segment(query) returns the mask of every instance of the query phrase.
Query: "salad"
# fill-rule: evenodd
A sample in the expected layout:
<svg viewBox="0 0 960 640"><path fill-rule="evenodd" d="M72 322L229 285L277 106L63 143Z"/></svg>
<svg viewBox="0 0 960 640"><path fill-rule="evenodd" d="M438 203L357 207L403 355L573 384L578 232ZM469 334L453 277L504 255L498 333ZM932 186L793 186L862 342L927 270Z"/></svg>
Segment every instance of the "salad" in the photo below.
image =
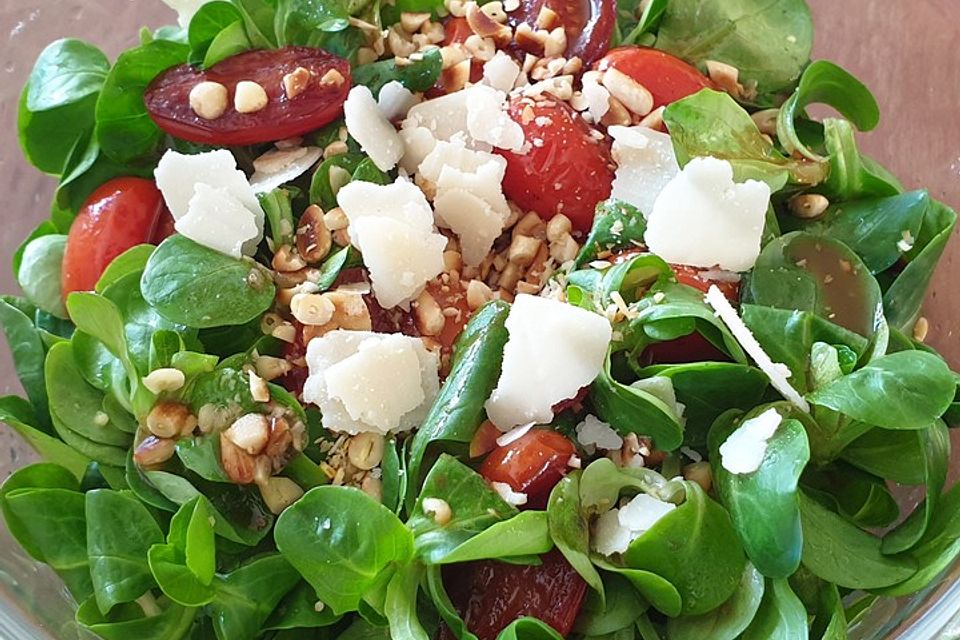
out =
<svg viewBox="0 0 960 640"><path fill-rule="evenodd" d="M534 640L839 639L875 610L933 585L960 554L960 487L947 485L951 425L960 422L957 374L927 345L921 306L933 271L956 224L956 214L924 191L906 191L882 165L858 151L855 133L878 125L879 107L867 87L833 62L809 60L814 28L804 0L390 0L166 0L178 13L177 24L150 31L112 62L92 44L74 38L53 42L39 57L22 94L18 120L21 148L32 165L60 180L49 215L23 243L12 263L24 295L0 297L0 319L26 397L0 397L0 415L43 459L16 472L0 488L3 519L26 553L56 571L76 601L76 625L105 640L250 639ZM923 498L910 509L894 498L897 486L909 486ZM807 111L816 103L838 112L818 122Z"/></svg>

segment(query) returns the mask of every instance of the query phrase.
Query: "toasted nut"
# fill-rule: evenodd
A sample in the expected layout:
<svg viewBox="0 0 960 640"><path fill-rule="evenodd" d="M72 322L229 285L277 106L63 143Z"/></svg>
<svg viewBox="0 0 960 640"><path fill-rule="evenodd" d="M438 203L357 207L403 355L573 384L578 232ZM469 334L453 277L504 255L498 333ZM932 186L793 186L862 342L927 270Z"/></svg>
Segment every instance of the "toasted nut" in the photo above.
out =
<svg viewBox="0 0 960 640"><path fill-rule="evenodd" d="M471 310L475 310L487 302L493 299L493 293L489 286L480 280L473 279L467 284L466 293L466 298L468 306Z"/></svg>
<svg viewBox="0 0 960 640"><path fill-rule="evenodd" d="M497 45L504 46L508 44L513 39L513 35L509 27L496 21L488 15L478 6L476 2L468 2L466 6L466 17L468 24L473 32L477 35L483 38L492 38Z"/></svg>
<svg viewBox="0 0 960 640"><path fill-rule="evenodd" d="M372 48L368 47L362 47L357 52L357 65L368 64L377 61L380 55Z"/></svg>
<svg viewBox="0 0 960 640"><path fill-rule="evenodd" d="M410 35L402 30L399 25L395 25L389 29L387 36L387 43L389 50L394 56L402 58L407 58L417 50L417 46L412 41Z"/></svg>
<svg viewBox="0 0 960 640"><path fill-rule="evenodd" d="M221 465L229 479L236 484L252 484L257 476L257 458L236 445L227 435L226 431L220 433L220 459Z"/></svg>
<svg viewBox="0 0 960 640"><path fill-rule="evenodd" d="M176 441L172 439L162 438L152 435L143 439L133 452L133 461L139 466L144 467L150 467L155 466L167 461L174 455L176 448Z"/></svg>
<svg viewBox="0 0 960 640"><path fill-rule="evenodd" d="M639 126L659 130L663 130L664 126L663 115L665 110L665 106L661 106L651 112L640 120Z"/></svg>
<svg viewBox="0 0 960 640"><path fill-rule="evenodd" d="M283 76L282 83L286 97L291 100L303 93L308 87L312 76L309 70L303 67L298 67L293 71Z"/></svg>
<svg viewBox="0 0 960 640"><path fill-rule="evenodd" d="M279 150L290 150L296 148L302 147L303 143L303 139L302 136L295 136L274 142L274 146Z"/></svg>
<svg viewBox="0 0 960 640"><path fill-rule="evenodd" d="M349 220L343 211L339 206L330 210L324 214L324 225L331 231L337 231L345 229L349 226Z"/></svg>
<svg viewBox="0 0 960 640"><path fill-rule="evenodd" d="M324 297L330 300L333 304L335 309L332 321L340 328L351 330L364 330L368 331L372 329L372 322L369 310L361 295L346 291L333 291L325 293Z"/></svg>
<svg viewBox="0 0 960 640"><path fill-rule="evenodd" d="M517 10L520 6L520 0L503 0L503 7L506 12L511 12Z"/></svg>
<svg viewBox="0 0 960 640"><path fill-rule="evenodd" d="M706 64L708 75L713 82L726 92L735 97L741 97L744 93L744 87L739 82L739 70L733 66L719 61L707 60Z"/></svg>
<svg viewBox="0 0 960 640"><path fill-rule="evenodd" d="M273 329L270 333L270 335L284 342L292 344L296 339L296 329L290 322L284 322Z"/></svg>
<svg viewBox="0 0 960 640"><path fill-rule="evenodd" d="M555 214L548 222L546 228L546 237L551 243L561 239L566 235L570 233L572 229L572 224L570 219L563 214Z"/></svg>
<svg viewBox="0 0 960 640"><path fill-rule="evenodd" d="M345 154L349 151L348 145L343 141L338 140L333 142L332 142L324 148L323 153L324 160L329 158Z"/></svg>
<svg viewBox="0 0 960 640"><path fill-rule="evenodd" d="M528 236L533 238L542 239L546 238L546 225L540 216L533 212L526 213L513 227L512 232L514 237L521 235Z"/></svg>
<svg viewBox="0 0 960 640"><path fill-rule="evenodd" d="M236 419L238 411L234 409L213 404L204 404L198 411L197 419L198 421L197 425L203 433L208 433L225 429Z"/></svg>
<svg viewBox="0 0 960 640"><path fill-rule="evenodd" d="M258 356L255 360L255 367L258 375L265 380L271 381L284 375L292 369L292 365L286 359L270 356Z"/></svg>
<svg viewBox="0 0 960 640"><path fill-rule="evenodd" d="M352 465L358 469L365 470L371 469L379 465L383 458L385 447L385 441L383 436L377 433L365 432L357 435L351 438L348 447L348 459Z"/></svg>
<svg viewBox="0 0 960 640"><path fill-rule="evenodd" d="M777 136L777 123L779 115L779 108L773 108L759 111L751 115L760 132L769 136Z"/></svg>
<svg viewBox="0 0 960 640"><path fill-rule="evenodd" d="M529 266L533 261L542 243L537 239L519 234L513 235L513 238L508 253L510 262L520 266Z"/></svg>
<svg viewBox="0 0 960 640"><path fill-rule="evenodd" d="M439 305L435 299L428 291L424 290L413 304L415 321L418 330L421 335L430 336L435 336L440 334L443 330L445 323L445 318Z"/></svg>
<svg viewBox="0 0 960 640"><path fill-rule="evenodd" d="M534 295L538 294L540 290L540 285L532 282L523 281L519 281L516 286L516 294L527 294Z"/></svg>
<svg viewBox="0 0 960 640"><path fill-rule="evenodd" d="M171 438L181 435L189 435L198 424L198 419L193 415L188 407L180 403L174 402L160 402L153 407L146 418L146 426L149 432L160 438Z"/></svg>
<svg viewBox="0 0 960 640"><path fill-rule="evenodd" d="M160 368L153 371L142 379L143 386L147 388L151 393L158 394L167 391L175 391L183 387L185 380L185 376L183 372L174 368Z"/></svg>
<svg viewBox="0 0 960 640"><path fill-rule="evenodd" d="M496 52L496 46L491 38L483 38L475 34L471 34L462 44L471 57L483 62L491 60L494 56Z"/></svg>
<svg viewBox="0 0 960 640"><path fill-rule="evenodd" d="M929 332L929 322L925 317L921 316L917 320L913 328L912 333L914 339L920 342L924 342Z"/></svg>
<svg viewBox="0 0 960 640"><path fill-rule="evenodd" d="M556 241L550 243L550 255L558 264L563 264L574 259L581 248L571 234L567 233Z"/></svg>
<svg viewBox="0 0 960 640"><path fill-rule="evenodd" d="M417 32L430 18L430 13L420 13L402 12L400 18L400 24L404 31L411 34Z"/></svg>
<svg viewBox="0 0 960 640"><path fill-rule="evenodd" d="M269 457L273 462L276 469L281 469L286 463L289 455L294 444L294 438L292 429L286 419L282 417L275 417L270 420L269 435L268 441L263 453Z"/></svg>
<svg viewBox="0 0 960 640"><path fill-rule="evenodd" d="M284 510L298 500L304 493L303 489L294 481L285 477L271 477L258 486L262 497L266 506L273 514L278 515Z"/></svg>
<svg viewBox="0 0 960 640"><path fill-rule="evenodd" d="M296 251L294 248L288 245L284 245L277 249L272 259L272 266L276 271L283 272L296 272L306 267L306 263Z"/></svg>
<svg viewBox="0 0 960 640"><path fill-rule="evenodd" d="M292 315L300 322L305 325L324 325L331 321L335 310L334 303L326 296L318 294L311 294L297 293L291 300L290 307Z"/></svg>
<svg viewBox="0 0 960 640"><path fill-rule="evenodd" d="M269 436L269 426L266 416L256 413L249 413L240 417L223 433L231 442L251 455L259 454L266 446Z"/></svg>
<svg viewBox="0 0 960 640"><path fill-rule="evenodd" d="M544 42L544 56L548 57L559 56L565 52L567 47L567 38L565 30L561 27L556 27L550 31Z"/></svg>
<svg viewBox="0 0 960 640"><path fill-rule="evenodd" d="M214 120L222 116L225 112L229 103L227 87L219 83L210 81L205 81L199 83L192 88L189 94L189 102L192 110L200 117L207 120Z"/></svg>
<svg viewBox="0 0 960 640"><path fill-rule="evenodd" d="M324 86L334 86L338 87L343 85L345 81L344 76L337 69L333 68L327 71L320 79L320 84Z"/></svg>
<svg viewBox="0 0 960 640"><path fill-rule="evenodd" d="M283 324L283 318L277 314L272 312L268 312L262 316L260 324L261 332L265 335L270 335L273 333L274 329Z"/></svg>
<svg viewBox="0 0 960 640"><path fill-rule="evenodd" d="M573 95L573 76L565 75L545 79L527 87L523 90L523 95L529 97L538 97L545 93L549 94L560 100L569 100Z"/></svg>
<svg viewBox="0 0 960 640"><path fill-rule="evenodd" d="M606 126L621 125L629 125L633 122L628 110L620 101L611 95L608 102L610 107L601 119L601 124Z"/></svg>
<svg viewBox="0 0 960 640"><path fill-rule="evenodd" d="M456 250L448 250L443 253L444 269L447 273L456 271L459 272L462 268L462 256L460 252Z"/></svg>
<svg viewBox="0 0 960 640"><path fill-rule="evenodd" d="M368 474L363 478L360 489L369 496L378 502L382 501L382 482L380 479Z"/></svg>
<svg viewBox="0 0 960 640"><path fill-rule="evenodd" d="M515 41L518 47L527 52L538 56L543 54L546 40L548 32L541 30L534 30L527 22L522 22L516 26ZM529 72L526 61L523 70Z"/></svg>
<svg viewBox="0 0 960 640"><path fill-rule="evenodd" d="M450 522L452 518L452 511L450 505L444 500L439 498L427 497L422 500L421 506L424 514L432 517L436 523L442 526Z"/></svg>
<svg viewBox="0 0 960 640"><path fill-rule="evenodd" d="M234 98L234 108L240 113L246 114L259 112L266 107L269 101L268 95L261 85L252 81L239 81L236 86Z"/></svg>
<svg viewBox="0 0 960 640"><path fill-rule="evenodd" d="M319 206L311 205L305 210L300 219L296 234L296 244L299 255L308 263L318 263L328 254L332 244L331 235L324 222L324 213Z"/></svg>
<svg viewBox="0 0 960 640"><path fill-rule="evenodd" d="M830 204L829 200L824 196L820 194L804 194L792 197L789 201L788 206L790 211L795 217L803 219L813 219L818 218L825 213Z"/></svg>
<svg viewBox="0 0 960 640"><path fill-rule="evenodd" d="M685 466L682 471L683 477L687 480L699 484L703 490L709 492L712 487L712 475L710 463L705 461L701 461Z"/></svg>
<svg viewBox="0 0 960 640"><path fill-rule="evenodd" d="M444 0L444 5L448 13L455 17L465 17L466 9L467 2L464 0Z"/></svg>
<svg viewBox="0 0 960 640"><path fill-rule="evenodd" d="M445 40L446 36L443 24L439 22L425 22L420 29L420 33L424 35L430 43L439 44Z"/></svg>
<svg viewBox="0 0 960 640"><path fill-rule="evenodd" d="M560 18L558 14L548 6L545 5L541 7L535 22L535 26L539 29L550 31L559 26L560 26Z"/></svg>
<svg viewBox="0 0 960 640"><path fill-rule="evenodd" d="M464 60L449 68L442 71L441 76L442 83L448 92L454 92L464 88L469 80L471 67L471 63L469 59Z"/></svg>
<svg viewBox="0 0 960 640"><path fill-rule="evenodd" d="M498 0L493 0L482 5L480 8L486 15L497 22L504 24L508 21L508 17L503 7L503 4Z"/></svg>
<svg viewBox="0 0 960 640"><path fill-rule="evenodd" d="M512 293L520 279L522 274L519 266L511 261L501 273L498 282L499 287Z"/></svg>
<svg viewBox="0 0 960 640"><path fill-rule="evenodd" d="M605 71L602 78L602 83L605 88L630 111L641 116L647 115L653 108L653 98L651 93L642 85L629 76L615 68L610 68Z"/></svg>
<svg viewBox="0 0 960 640"><path fill-rule="evenodd" d="M253 371L248 371L249 384L249 388L251 396L255 402L269 402L271 397L269 388L263 378Z"/></svg>

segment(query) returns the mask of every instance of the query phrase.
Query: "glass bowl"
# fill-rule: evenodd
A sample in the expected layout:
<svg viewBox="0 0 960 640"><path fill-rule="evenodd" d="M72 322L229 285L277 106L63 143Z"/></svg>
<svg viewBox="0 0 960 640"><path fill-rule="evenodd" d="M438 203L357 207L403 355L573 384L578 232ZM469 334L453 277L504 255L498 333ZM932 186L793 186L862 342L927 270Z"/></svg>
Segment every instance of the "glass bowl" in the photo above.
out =
<svg viewBox="0 0 960 640"><path fill-rule="evenodd" d="M884 115L878 130L862 138L862 147L900 177L907 188L925 187L935 196L960 210L960 128L955 127L956 105L960 104L960 57L955 46L960 40L960 3L955 0L917 0L908 4L870 0L810 0L817 28L815 56L834 60L862 79L878 97ZM7 207L0 233L0 255L7 261L26 234L45 217L54 182L26 165L19 152L15 129L17 98L37 54L53 39L70 36L91 40L111 56L136 43L139 26L156 26L174 21L172 13L157 0L0 0L0 32L5 33L0 79L0 191ZM81 637L74 623L72 601L56 575L24 554L5 530L0 528L0 638L43 640ZM850 637L862 640L885 638L916 640L960 637L960 566L953 567L935 587L916 597L882 601L858 622ZM960 241L950 246L931 288L925 315L930 323L929 342L945 354L955 368L960 368L960 318L960 290L951 279L960 275ZM0 426L0 479L34 458L32 452L8 429ZM0 393L20 392L6 349L0 349ZM0 268L0 292L12 292L18 289L8 268ZM953 481L960 477L960 438L955 438L952 471Z"/></svg>

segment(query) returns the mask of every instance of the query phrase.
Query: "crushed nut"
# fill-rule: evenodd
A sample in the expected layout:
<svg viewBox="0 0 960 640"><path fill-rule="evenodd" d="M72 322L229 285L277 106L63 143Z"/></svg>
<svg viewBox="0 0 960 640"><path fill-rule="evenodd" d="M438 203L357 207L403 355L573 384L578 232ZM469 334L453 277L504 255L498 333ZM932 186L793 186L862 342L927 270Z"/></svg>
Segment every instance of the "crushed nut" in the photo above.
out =
<svg viewBox="0 0 960 640"><path fill-rule="evenodd" d="M236 86L234 98L234 108L240 113L246 114L259 112L267 106L269 99L265 89L258 83L251 81L239 81Z"/></svg>
<svg viewBox="0 0 960 640"><path fill-rule="evenodd" d="M227 436L227 431L220 432L220 459L221 465L229 479L236 484L252 484L257 476L257 458L248 453L238 446Z"/></svg>
<svg viewBox="0 0 960 640"><path fill-rule="evenodd" d="M413 304L415 321L418 330L421 335L430 336L434 336L438 335L442 332L445 325L445 318L439 305L435 299L428 291L424 290Z"/></svg>
<svg viewBox="0 0 960 640"><path fill-rule="evenodd" d="M153 407L147 416L146 421L147 430L152 434L160 438L172 438L191 434L198 423L197 418L193 415L188 407L178 402L160 402Z"/></svg>
<svg viewBox="0 0 960 640"><path fill-rule="evenodd" d="M522 235L542 240L546 238L546 225L541 217L534 212L528 212L520 218L520 220L513 226L512 233L514 237Z"/></svg>
<svg viewBox="0 0 960 640"><path fill-rule="evenodd" d="M292 315L300 322L305 325L321 326L331 322L335 309L333 301L326 295L307 293L297 293L291 300L290 307Z"/></svg>
<svg viewBox="0 0 960 640"><path fill-rule="evenodd" d="M705 492L709 492L712 487L712 473L710 463L706 461L700 461L685 466L682 470L682 475L686 480L697 483Z"/></svg>
<svg viewBox="0 0 960 640"><path fill-rule="evenodd" d="M282 341L291 344L296 340L296 329L290 322L284 322L272 330L269 335Z"/></svg>
<svg viewBox="0 0 960 640"><path fill-rule="evenodd" d="M159 438L153 434L143 439L133 452L133 459L136 464L141 467L151 467L162 464L168 460L174 455L176 448L176 440L165 438Z"/></svg>
<svg viewBox="0 0 960 640"><path fill-rule="evenodd" d="M258 485L261 495L266 506L273 514L278 515L295 502L304 494L303 490L297 483L290 479L285 477L270 477Z"/></svg>
<svg viewBox="0 0 960 640"><path fill-rule="evenodd" d="M713 82L730 95L736 98L744 96L744 89L743 85L739 83L739 71L736 67L722 62L707 59L706 64L708 75Z"/></svg>
<svg viewBox="0 0 960 640"><path fill-rule="evenodd" d="M395 56L399 58L407 58L417 50L417 46L412 41L410 35L403 30L399 25L395 25L388 30L387 39L387 45L390 52Z"/></svg>
<svg viewBox="0 0 960 640"><path fill-rule="evenodd" d="M789 200L788 205L790 212L796 217L802 219L816 219L823 215L829 207L830 203L826 197L820 194L805 194L795 196Z"/></svg>
<svg viewBox="0 0 960 640"><path fill-rule="evenodd" d="M382 501L382 481L378 478L367 474L363 479L360 487L362 491L375 500L379 502Z"/></svg>
<svg viewBox="0 0 960 640"><path fill-rule="evenodd" d="M773 108L759 111L751 115L751 117L757 126L760 132L769 136L777 136L777 123L779 115L779 108Z"/></svg>
<svg viewBox="0 0 960 640"><path fill-rule="evenodd" d="M580 248L579 245L570 233L566 233L558 239L550 243L550 257L558 263L563 264L574 259L579 252Z"/></svg>
<svg viewBox="0 0 960 640"><path fill-rule="evenodd" d="M427 497L422 500L421 506L424 514L432 517L437 524L443 526L450 522L452 518L452 511L450 505L444 500L439 498Z"/></svg>
<svg viewBox="0 0 960 640"><path fill-rule="evenodd" d="M502 24L506 24L508 17L503 7L502 3L498 0L493 0L482 5L480 8L488 17Z"/></svg>
<svg viewBox="0 0 960 640"><path fill-rule="evenodd" d="M296 233L296 242L297 250L302 259L309 263L318 263L326 256L332 245L332 239L330 231L326 227L324 219L324 213L318 205L310 205L301 216Z"/></svg>
<svg viewBox="0 0 960 640"><path fill-rule="evenodd" d="M638 124L639 126L658 130L664 130L664 124L663 115L665 110L665 106L661 106L651 112L640 120Z"/></svg>
<svg viewBox="0 0 960 640"><path fill-rule="evenodd" d="M323 86L331 86L338 87L343 85L346 80L342 74L336 68L330 68L320 79L320 84Z"/></svg>
<svg viewBox="0 0 960 640"><path fill-rule="evenodd" d="M269 424L266 416L256 413L249 413L238 418L224 433L227 439L235 445L249 454L256 455L262 452L266 446L269 438Z"/></svg>
<svg viewBox="0 0 960 640"><path fill-rule="evenodd" d="M211 403L201 406L197 415L197 425L202 433L209 433L223 430L228 426L236 419L238 411L227 407L216 405Z"/></svg>
<svg viewBox="0 0 960 640"><path fill-rule="evenodd" d="M607 127L617 125L622 125L627 126L633 123L630 113L621 101L611 95L608 101L609 106L608 110L601 119L601 124Z"/></svg>
<svg viewBox="0 0 960 640"><path fill-rule="evenodd" d="M468 58L442 71L441 76L442 83L445 89L449 92L453 92L458 91L464 88L469 80L471 69L471 62Z"/></svg>
<svg viewBox="0 0 960 640"><path fill-rule="evenodd" d="M307 266L305 262L292 246L284 245L277 249L272 259L272 266L274 270L287 273L299 271Z"/></svg>
<svg viewBox="0 0 960 640"><path fill-rule="evenodd" d="M383 436L377 433L363 432L351 438L348 446L347 453L349 462L358 469L369 470L379 465L383 458L385 447L385 441Z"/></svg>
<svg viewBox="0 0 960 640"><path fill-rule="evenodd" d="M166 391L175 391L183 387L185 380L185 376L183 372L177 369L168 367L156 369L142 379L142 383L145 388L156 395Z"/></svg>
<svg viewBox="0 0 960 640"><path fill-rule="evenodd" d="M520 234L515 234L510 245L508 253L508 258L511 263L521 266L528 266L532 263L538 252L541 245L540 241L534 238Z"/></svg>
<svg viewBox="0 0 960 640"><path fill-rule="evenodd" d="M402 12L400 18L400 24L403 30L410 34L416 33L423 25L429 21L430 17L430 13L422 13Z"/></svg>
<svg viewBox="0 0 960 640"><path fill-rule="evenodd" d="M269 402L271 396L267 385L263 378L253 371L248 371L249 385L250 394L254 401L259 402Z"/></svg>
<svg viewBox="0 0 960 640"><path fill-rule="evenodd" d="M466 19L473 33L483 38L492 38L495 43L500 46L506 46L513 39L513 35L509 27L496 21L488 15L478 6L476 2L466 2Z"/></svg>
<svg viewBox="0 0 960 640"><path fill-rule="evenodd" d="M199 83L192 88L189 94L189 102L192 110L200 117L206 120L215 120L224 114L228 106L228 89L220 83L209 81Z"/></svg>
<svg viewBox="0 0 960 640"><path fill-rule="evenodd" d="M610 68L603 73L602 83L612 96L618 100L630 111L641 116L647 115L653 108L653 97L649 90L629 76L615 68Z"/></svg>
<svg viewBox="0 0 960 640"><path fill-rule="evenodd" d="M546 228L546 237L551 243L561 239L572 231L572 224L570 219L563 214L555 214L548 222Z"/></svg>
<svg viewBox="0 0 960 640"><path fill-rule="evenodd" d="M483 38L476 34L472 34L464 41L463 45L470 56L480 61L485 62L491 60L494 56L496 52L496 46L494 42L491 38Z"/></svg>
<svg viewBox="0 0 960 640"><path fill-rule="evenodd" d="M258 376L267 381L271 381L284 375L292 369L292 365L285 359L271 356L262 355L255 358L254 365ZM294 326L290 325L291 329L295 330Z"/></svg>
<svg viewBox="0 0 960 640"><path fill-rule="evenodd" d="M567 38L565 30L560 26L550 30L544 41L544 56L549 57L562 55L566 51L567 45Z"/></svg>
<svg viewBox="0 0 960 640"><path fill-rule="evenodd" d="M311 77L310 71L303 67L298 67L293 71L283 76L282 83L286 97L291 100L302 94L308 88Z"/></svg>
<svg viewBox="0 0 960 640"><path fill-rule="evenodd" d="M324 225L331 231L338 231L344 229L346 229L349 224L349 220L346 215L340 207L337 207L332 209L324 214Z"/></svg>
<svg viewBox="0 0 960 640"><path fill-rule="evenodd" d="M912 333L914 339L920 342L924 342L929 332L929 322L925 317L921 316L917 320L913 328Z"/></svg>

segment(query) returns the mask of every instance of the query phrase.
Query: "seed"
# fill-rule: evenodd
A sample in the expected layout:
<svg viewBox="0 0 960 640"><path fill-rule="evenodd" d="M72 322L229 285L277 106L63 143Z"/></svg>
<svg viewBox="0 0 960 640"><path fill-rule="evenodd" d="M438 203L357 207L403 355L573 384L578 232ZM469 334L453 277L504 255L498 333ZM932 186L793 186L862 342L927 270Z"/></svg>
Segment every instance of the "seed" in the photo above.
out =
<svg viewBox="0 0 960 640"><path fill-rule="evenodd" d="M335 311L335 305L326 295L298 293L293 296L290 305L291 312L296 319L303 324L319 326L330 322Z"/></svg>
<svg viewBox="0 0 960 640"><path fill-rule="evenodd" d="M288 99L292 100L302 93L307 89L311 76L310 71L303 67L297 67L294 71L285 75L282 80L285 93Z"/></svg>
<svg viewBox="0 0 960 640"><path fill-rule="evenodd" d="M256 373L250 370L248 373L250 394L254 401L259 402L269 402L271 397L269 389L265 381Z"/></svg>
<svg viewBox="0 0 960 640"><path fill-rule="evenodd" d="M384 437L380 434L368 432L364 432L351 438L348 448L348 458L351 464L358 469L365 470L371 469L379 465L383 458L385 446Z"/></svg>
<svg viewBox="0 0 960 640"><path fill-rule="evenodd" d="M261 85L252 81L239 81L236 86L234 98L234 105L236 110L240 113L246 114L259 112L266 107L269 101L268 95Z"/></svg>
<svg viewBox="0 0 960 640"><path fill-rule="evenodd" d="M332 243L331 235L324 222L324 213L318 205L311 205L302 214L296 234L296 244L299 255L309 263L316 263L322 260L330 250Z"/></svg>
<svg viewBox="0 0 960 640"><path fill-rule="evenodd" d="M258 486L262 497L267 507L273 514L278 515L288 507L298 500L304 493L303 489L295 482L287 477L277 477L269 478Z"/></svg>
<svg viewBox="0 0 960 640"><path fill-rule="evenodd" d="M228 89L223 85L217 82L205 81L199 83L192 88L189 94L189 102L192 109L199 117L208 120L215 120L224 114L228 105Z"/></svg>
<svg viewBox="0 0 960 640"><path fill-rule="evenodd" d="M176 447L176 441L172 439L162 438L152 435L145 438L136 448L133 455L133 458L136 464L142 467L149 467L161 464L167 461L174 455Z"/></svg>
<svg viewBox="0 0 960 640"><path fill-rule="evenodd" d="M792 197L788 203L790 211L795 217L803 219L813 219L818 218L825 213L830 204L829 200L824 196L820 194L805 194Z"/></svg>
<svg viewBox="0 0 960 640"><path fill-rule="evenodd" d="M432 516L435 522L442 526L450 522L452 518L452 511L450 506L444 499L429 497L423 499L421 506L425 515Z"/></svg>
<svg viewBox="0 0 960 640"><path fill-rule="evenodd" d="M921 316L917 320L913 328L912 334L915 340L922 342L926 339L929 329L929 322L925 317Z"/></svg>
<svg viewBox="0 0 960 640"><path fill-rule="evenodd" d="M185 380L185 376L183 372L174 368L160 368L153 371L141 380L143 384L151 393L159 394L165 391L175 391L183 387Z"/></svg>
<svg viewBox="0 0 960 640"><path fill-rule="evenodd" d="M228 440L241 449L252 455L259 454L266 446L269 436L269 425L265 415L254 413L249 413L238 418L224 433Z"/></svg>
<svg viewBox="0 0 960 640"><path fill-rule="evenodd" d="M198 424L198 420L185 405L175 402L160 402L153 407L146 418L146 426L149 432L160 438L172 438L178 435L189 435Z"/></svg>

